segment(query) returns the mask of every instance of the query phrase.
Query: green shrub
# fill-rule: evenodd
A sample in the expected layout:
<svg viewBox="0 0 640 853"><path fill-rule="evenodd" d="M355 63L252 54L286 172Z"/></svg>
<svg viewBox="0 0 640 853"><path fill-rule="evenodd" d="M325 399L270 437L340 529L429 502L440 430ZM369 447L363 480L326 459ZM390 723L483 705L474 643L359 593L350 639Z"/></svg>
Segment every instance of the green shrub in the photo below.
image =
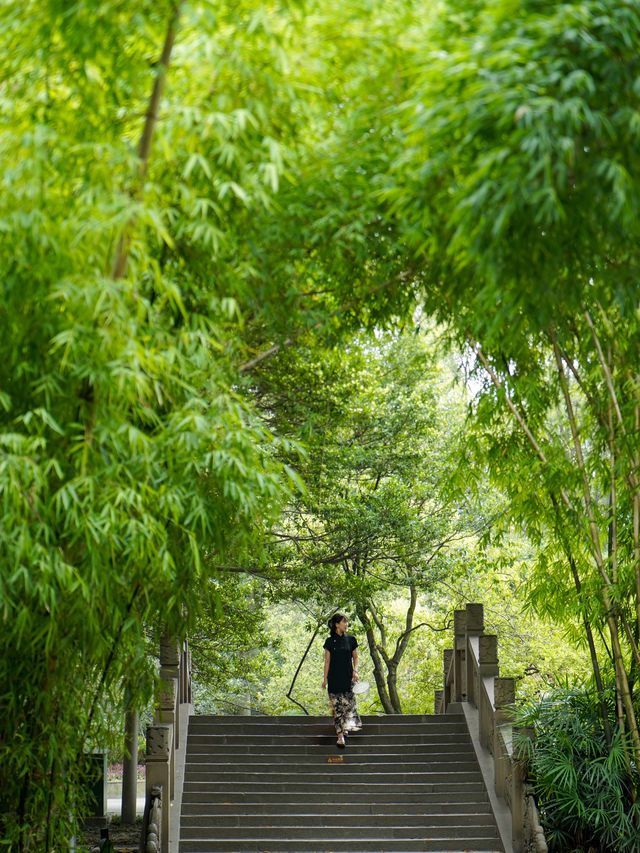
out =
<svg viewBox="0 0 640 853"><path fill-rule="evenodd" d="M607 746L597 694L588 688L566 686L554 690L540 699L530 701L518 714L517 724L535 728L535 742L522 739L521 745L527 757L529 773L538 801L542 823L550 849L554 851L610 851L614 853L636 853L640 848L640 803L634 801L640 788L637 768L633 764L627 737L617 726L614 714L614 691L609 689L605 698L613 734L611 746Z"/></svg>

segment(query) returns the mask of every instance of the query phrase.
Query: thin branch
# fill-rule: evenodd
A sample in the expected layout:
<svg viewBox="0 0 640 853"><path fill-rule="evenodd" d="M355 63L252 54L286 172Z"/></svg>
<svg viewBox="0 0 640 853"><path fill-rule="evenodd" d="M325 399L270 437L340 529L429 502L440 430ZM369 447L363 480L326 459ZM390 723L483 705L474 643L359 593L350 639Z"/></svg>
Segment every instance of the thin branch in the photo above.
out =
<svg viewBox="0 0 640 853"><path fill-rule="evenodd" d="M317 626L311 638L299 663L288 691L285 697L302 709L308 717L309 713L305 707L291 696L294 687L299 673L312 645L316 638L322 626L325 622L323 618L323 621L317 624Z"/></svg>
<svg viewBox="0 0 640 853"><path fill-rule="evenodd" d="M274 355L282 349L286 348L297 342L304 335L314 331L318 331L329 324L332 319L361 304L363 296L361 293L356 299L351 300L329 314L322 320L318 322L308 329L303 329L291 335L281 342L274 344L266 350L243 364L239 368L239 373L245 373L251 370L266 359ZM393 278L371 289L366 295L370 296L388 288L397 283L406 281L414 275L414 271L410 269L400 273Z"/></svg>
<svg viewBox="0 0 640 853"><path fill-rule="evenodd" d="M393 663L397 665L400 661L406 650L409 643L410 635L412 631L413 619L415 612L417 601L417 591L416 586L412 583L410 587L410 600L405 617L405 631L400 634L396 642L396 648L392 658Z"/></svg>
<svg viewBox="0 0 640 853"><path fill-rule="evenodd" d="M159 105L165 85L173 47L176 37L182 1L173 3L172 10L160 59L157 66L157 71L147 110L144 127L139 141L138 152L139 163L137 173L137 180L130 195L134 199L140 196L144 187L150 156L152 141L157 122ZM112 268L111 275L112 280L119 280L125 276L135 219L131 219L127 224L120 238Z"/></svg>

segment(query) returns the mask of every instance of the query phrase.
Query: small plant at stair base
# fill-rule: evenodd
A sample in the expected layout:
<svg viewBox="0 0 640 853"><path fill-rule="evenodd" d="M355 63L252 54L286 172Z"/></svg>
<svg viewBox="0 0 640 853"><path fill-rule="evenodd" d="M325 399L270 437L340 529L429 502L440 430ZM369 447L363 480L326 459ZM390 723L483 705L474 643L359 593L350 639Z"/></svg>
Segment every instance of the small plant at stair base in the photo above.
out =
<svg viewBox="0 0 640 853"><path fill-rule="evenodd" d="M526 756L530 775L538 801L542 824L551 851L605 851L613 853L637 853L640 828L640 802L636 801L640 788L638 772L633 765L626 735L617 728L613 713L614 701L613 690L607 697L613 735L609 747L603 729L597 694L585 688L568 686L556 689L541 699L529 702L518 714L517 724L535 728L535 742L523 738L519 743L522 754Z"/></svg>

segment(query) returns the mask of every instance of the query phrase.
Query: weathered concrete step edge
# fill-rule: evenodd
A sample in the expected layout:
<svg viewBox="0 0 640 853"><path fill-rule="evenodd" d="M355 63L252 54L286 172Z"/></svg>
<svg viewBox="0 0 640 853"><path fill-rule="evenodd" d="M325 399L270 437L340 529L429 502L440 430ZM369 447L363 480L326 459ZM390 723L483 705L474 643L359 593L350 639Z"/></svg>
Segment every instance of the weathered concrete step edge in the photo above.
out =
<svg viewBox="0 0 640 853"><path fill-rule="evenodd" d="M268 723L276 723L282 725L319 724L327 722L329 715L252 715L248 716L195 714L189 717L190 725L205 723L225 724L242 722L250 724L261 725ZM408 714L386 715L362 715L361 719L365 725L376 722L391 725L408 722L413 723L419 722L426 723L440 724L447 720L459 720L464 721L464 714L447 713L446 718L439 714L412 715Z"/></svg>
<svg viewBox="0 0 640 853"><path fill-rule="evenodd" d="M193 817L217 817L236 814L252 815L262 820L269 816L294 815L302 814L323 817L327 816L330 821L342 815L355 813L368 819L375 816L449 814L453 816L469 812L487 814L492 814L487 795L481 792L474 795L467 795L464 801L450 802L451 794L441 794L416 797L414 802L375 802L363 801L344 804L333 803L329 798L324 802L310 802L305 797L296 802L284 802L278 798L271 798L269 802L258 802L237 798L235 802L224 799L224 795L217 795L219 802L199 801L182 803L182 819Z"/></svg>
<svg viewBox="0 0 640 853"><path fill-rule="evenodd" d="M245 840L258 839L264 842L276 841L284 836L290 840L297 839L302 840L319 839L326 833L327 827L289 825L275 828L268 827L242 828L224 827L210 834L203 831L201 827L185 828L180 837L185 840L194 839L199 840L213 836L217 839L221 837L236 840ZM431 837L462 838L469 839L477 837L496 837L493 827L470 825L460 826L404 827L379 825L381 826L368 826L362 830L369 838L377 838L382 841L405 839L419 839ZM331 831L331 835L346 836L353 834L354 826L338 825Z"/></svg>
<svg viewBox="0 0 640 853"><path fill-rule="evenodd" d="M295 815L287 814L259 815L244 813L202 816L203 815L182 816L181 827L184 832L196 830L218 830L231 827L244 828L254 827L259 829L277 827L302 826L319 830L326 827L346 832L352 830L354 826L379 827L419 827L425 829L436 827L480 826L494 828L493 815L488 811L481 813L471 811L461 812L453 814L437 812L429 814L418 814L398 813L391 815L352 813L347 815L299 813Z"/></svg>
<svg viewBox="0 0 640 853"><path fill-rule="evenodd" d="M201 757L210 758L251 755L255 761L273 761L284 755L307 756L317 756L321 759L329 753L336 752L335 735L325 744L315 744L307 742L299 745L293 745L288 741L278 744L258 744L260 751L256 751L256 745L239 742L233 744L211 743L200 743L194 739L187 746L186 757L188 761L197 760ZM417 744L405 744L400 741L394 744L385 743L374 746L371 742L358 737L348 737L348 752L358 755L365 755L371 760L375 760L379 757L394 756L404 761L407 755L425 756L440 755L447 758L457 755L475 755L471 742L455 741L437 741L432 744L425 743Z"/></svg>
<svg viewBox="0 0 640 853"><path fill-rule="evenodd" d="M259 726L244 723L230 724L222 726L211 724L190 727L190 732L197 734L209 734L213 735L228 734L242 734L259 736L263 734L279 734L283 736L290 736L294 734L302 734L306 736L331 732L333 728L331 722L328 718L323 724L291 727L284 727L279 724L266 724ZM370 724L357 731L358 735L368 733L393 735L404 734L415 732L423 734L441 735L455 733L466 733L466 728L464 722L446 721L437 726L430 724L414 723L400 723L390 726L383 724Z"/></svg>
<svg viewBox="0 0 640 853"><path fill-rule="evenodd" d="M190 783L185 783L183 797L195 792L208 796L218 793L265 793L262 786L232 782L225 786L199 783L194 785ZM446 785L450 793L459 793L463 796L469 785L477 785L481 788L483 783L473 782L452 786L456 783L417 783L395 783L394 788L394 795L411 793L425 793L440 790ZM320 783L307 783L303 786L299 785L292 788L282 783L269 785L271 791L287 797L294 794L299 793L314 797L320 792L327 787L327 781ZM362 789L362 785L345 783L340 786L341 792L350 797L357 795ZM367 791L369 795L389 791L389 784L376 784L375 786L369 785Z"/></svg>
<svg viewBox="0 0 640 853"><path fill-rule="evenodd" d="M189 718L189 727L195 729L202 727L223 728L233 726L240 726L251 728L277 727L286 730L305 728L320 728L333 725L331 716L328 712L324 717L309 718L267 717L263 718L238 716L227 718L193 716ZM450 726L465 725L464 715L452 715L446 714L433 717L412 718L403 716L393 717L368 717L361 718L363 728L382 727L391 730L397 726L409 726L431 728L437 729Z"/></svg>
<svg viewBox="0 0 640 853"><path fill-rule="evenodd" d="M414 783L415 790L411 791L411 785L403 784L395 791L391 791L387 783L371 783L364 787L361 782L353 783L346 781L341 782L340 789L348 792L350 796L361 797L380 795L393 795L397 793L414 793L418 795L431 792L438 792L461 795L467 792L484 791L484 784L480 781L468 781L447 780L440 782L428 782ZM235 782L217 786L220 793L237 791L247 794L254 793L263 794L270 793L291 796L301 795L303 796L328 794L328 802L332 792L327 790L327 779L320 782L308 782L304 785L288 786L282 783L269 786L269 791L265 790L264 786L252 784L246 785ZM185 782L185 793L198 792L208 795L216 793L214 784L192 783ZM336 799L334 791L333 802Z"/></svg>
<svg viewBox="0 0 640 853"><path fill-rule="evenodd" d="M228 839L180 841L179 853L240 853L334 853L340 849L353 853L381 853L380 840L359 836L353 834L346 838L332 837L308 841L281 839L274 843L268 845L263 842L236 841ZM435 837L416 840L405 839L384 842L384 853L474 853L479 850L488 853L502 853L502 846L495 837L490 836L485 838L463 839L439 838Z"/></svg>
<svg viewBox="0 0 640 853"><path fill-rule="evenodd" d="M188 766L187 773L225 774L230 773L280 773L287 772L283 767L288 768L294 773L319 773L330 768L330 772L369 773L420 773L426 771L441 773L448 771L452 773L465 773L477 771L478 761L459 759L455 761L426 759L422 761L359 761L357 756L349 753L343 756L344 760L334 765L321 756L315 761L294 762L290 761L270 761L245 763L241 761L191 761Z"/></svg>
<svg viewBox="0 0 640 853"><path fill-rule="evenodd" d="M241 735L190 735L188 743L189 747L195 744L214 748L218 745L237 746L252 746L258 748L265 746L312 746L316 748L327 746L335 747L336 737L333 733L307 737L300 735L253 735L249 737ZM409 746L414 744L424 746L436 746L449 743L465 745L470 743L468 732L457 732L454 740L450 735L441 737L412 733L389 737L385 733L377 735L369 733L349 736L349 743L365 746Z"/></svg>
<svg viewBox="0 0 640 853"><path fill-rule="evenodd" d="M360 777L366 779L367 788L371 785L386 785L431 784L436 785L442 782L452 782L458 777L461 781L482 782L482 775L478 769L473 773L458 773L430 771L417 771L413 773L367 773L365 769L357 773L342 765L337 765L337 769L329 765L324 773L300 773L296 771L289 773L223 773L186 771L183 784L193 786L199 784L207 788L214 784L222 788L229 784L260 785L266 788L275 785L286 785L294 791L299 785L304 788L309 784L319 783L324 784L333 783L339 780L341 785L345 783L363 784L356 780Z"/></svg>
<svg viewBox="0 0 640 853"><path fill-rule="evenodd" d="M331 813L334 806L338 814L338 805L332 792L324 785L311 793L289 792L239 791L222 790L218 792L196 790L184 792L182 802L183 811L191 807L215 808L221 805L251 807L265 806L272 808L290 809L297 805L304 806L313 802L314 805L323 806ZM454 802L461 805L478 803L489 804L487 793L483 786L474 783L473 787L465 786L439 786L434 790L406 791L400 796L384 787L379 791L374 792L368 791L362 792L361 786L350 792L349 802L360 809L364 806L375 808L381 805L389 806L422 805L426 808L429 804Z"/></svg>

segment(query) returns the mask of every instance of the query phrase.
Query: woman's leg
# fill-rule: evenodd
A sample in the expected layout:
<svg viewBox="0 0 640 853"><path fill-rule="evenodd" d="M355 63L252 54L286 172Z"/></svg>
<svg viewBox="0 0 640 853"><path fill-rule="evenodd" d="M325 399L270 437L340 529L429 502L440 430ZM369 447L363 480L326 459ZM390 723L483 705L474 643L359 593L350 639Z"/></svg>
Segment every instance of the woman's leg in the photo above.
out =
<svg viewBox="0 0 640 853"><path fill-rule="evenodd" d="M338 737L337 742L337 746L345 746L344 736L346 732L346 721L345 712L349 704L344 701L345 694L338 694L329 694L333 715L333 719L336 733Z"/></svg>
<svg viewBox="0 0 640 853"><path fill-rule="evenodd" d="M350 691L344 695L345 712L344 715L344 731L356 731L362 728L362 722L357 709L355 694L351 691Z"/></svg>

